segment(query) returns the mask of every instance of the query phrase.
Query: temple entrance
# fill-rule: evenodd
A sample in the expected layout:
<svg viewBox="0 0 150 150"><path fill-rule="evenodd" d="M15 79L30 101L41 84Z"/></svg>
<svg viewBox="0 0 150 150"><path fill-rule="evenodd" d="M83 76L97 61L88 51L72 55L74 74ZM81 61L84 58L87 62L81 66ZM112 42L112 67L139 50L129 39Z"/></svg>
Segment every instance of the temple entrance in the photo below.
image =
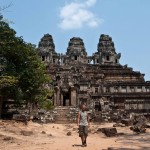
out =
<svg viewBox="0 0 150 150"><path fill-rule="evenodd" d="M95 111L102 111L102 108L100 102L95 102Z"/></svg>
<svg viewBox="0 0 150 150"><path fill-rule="evenodd" d="M80 100L79 104L82 105L83 104L87 105L87 99L80 99Z"/></svg>
<svg viewBox="0 0 150 150"><path fill-rule="evenodd" d="M71 106L71 101L70 92L66 92L68 93L63 93L63 106Z"/></svg>

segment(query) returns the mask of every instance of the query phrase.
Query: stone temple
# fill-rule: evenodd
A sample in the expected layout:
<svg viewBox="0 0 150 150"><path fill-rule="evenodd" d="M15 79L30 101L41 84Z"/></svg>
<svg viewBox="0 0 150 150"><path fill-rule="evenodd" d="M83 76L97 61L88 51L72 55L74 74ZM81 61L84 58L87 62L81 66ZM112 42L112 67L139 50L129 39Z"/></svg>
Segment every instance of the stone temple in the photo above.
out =
<svg viewBox="0 0 150 150"><path fill-rule="evenodd" d="M96 52L92 56L88 56L82 39L78 37L71 38L68 44L67 51L65 54L60 54L55 51L55 45L52 36L48 34L45 34L39 43L38 48L38 53L42 60L47 66L48 72L52 79L53 83L49 85L51 89L54 89L54 94L52 98L55 106L77 106L82 103L85 103L96 111L119 110L124 110L136 113L140 113L141 111L145 115L149 115L150 111L150 81L145 81L144 74L134 70L126 65L120 65L119 61L121 57L121 54L116 52L115 46L111 36L102 34L99 39Z"/></svg>

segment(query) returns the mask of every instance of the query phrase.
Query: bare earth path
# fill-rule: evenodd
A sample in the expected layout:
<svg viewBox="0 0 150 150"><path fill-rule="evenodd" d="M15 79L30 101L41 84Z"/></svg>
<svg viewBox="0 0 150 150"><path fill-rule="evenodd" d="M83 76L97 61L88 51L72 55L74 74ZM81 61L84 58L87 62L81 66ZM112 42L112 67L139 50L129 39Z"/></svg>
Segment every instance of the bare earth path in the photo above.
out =
<svg viewBox="0 0 150 150"><path fill-rule="evenodd" d="M117 128L118 132L122 132L126 134L117 137L113 137L109 138L104 135L101 133L95 133L95 132L98 128L105 127L112 127L112 123L103 124L95 125L91 125L88 140L88 146L86 147L81 147L81 142L79 137L78 136L78 130L76 124L70 124L66 125L58 124L43 124L45 125L29 122L28 126L27 126L22 123L17 123L13 121L1 121L0 119L0 150L84 150L82 149L89 150L107 150L109 146L110 147L114 147L116 149L114 150L119 150L125 148L128 150L150 150L150 129L147 129L147 133L143 134L136 134L131 131L130 131L129 127L123 127ZM71 136L67 136L66 133L71 130Z"/></svg>

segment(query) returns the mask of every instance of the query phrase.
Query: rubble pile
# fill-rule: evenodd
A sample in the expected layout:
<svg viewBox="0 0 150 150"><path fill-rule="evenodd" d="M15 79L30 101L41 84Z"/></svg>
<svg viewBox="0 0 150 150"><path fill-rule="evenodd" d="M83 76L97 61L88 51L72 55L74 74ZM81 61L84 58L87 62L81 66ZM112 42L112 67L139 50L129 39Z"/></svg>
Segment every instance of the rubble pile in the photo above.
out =
<svg viewBox="0 0 150 150"><path fill-rule="evenodd" d="M128 114L127 112L123 110L124 111L119 110L115 111L112 110L110 113L110 115L111 121L116 122L121 122L121 120L128 119L130 118L129 112Z"/></svg>
<svg viewBox="0 0 150 150"><path fill-rule="evenodd" d="M131 119L122 119L121 122L123 124L126 126L131 126L133 124L133 120Z"/></svg>
<svg viewBox="0 0 150 150"><path fill-rule="evenodd" d="M26 125L27 123L27 121L32 120L33 122L44 123L54 122L54 116L51 112L44 110L37 110L30 113L29 114L29 110L25 110L27 109L23 110L17 110L17 113L15 114L13 114L13 120L25 122Z"/></svg>
<svg viewBox="0 0 150 150"><path fill-rule="evenodd" d="M150 128L150 123L148 123L148 121L144 116L140 114L128 113L129 114L125 113L122 115L120 115L120 120L117 120L115 124L114 123L113 127L121 127L130 126L130 130L134 131L132 132L140 133L144 133L146 132L146 128Z"/></svg>
<svg viewBox="0 0 150 150"><path fill-rule="evenodd" d="M15 114L13 114L13 118L12 119L16 121L20 121L25 123L27 126L27 121L31 120L30 119L29 111L27 110L17 110Z"/></svg>
<svg viewBox="0 0 150 150"><path fill-rule="evenodd" d="M30 113L29 114L29 110L17 110L15 114L13 116L13 120L20 121L27 123L27 121L32 120L33 122L44 123L51 123L55 122L60 123L76 123L77 119L77 115L79 111L79 108L74 106L69 106L65 107L61 106L58 106L53 109L54 110L47 111L43 109L39 109L35 110ZM135 114L131 114L124 111L111 111L107 112L103 111L93 112L92 109L88 109L90 110L87 110L89 115L90 115L90 121L95 122L117 122L112 126L115 127L119 127L132 126L132 128L130 129L137 130L141 130L141 131L138 132L142 132L142 131L140 128L144 126L146 128L150 127L150 124L145 125L146 119L144 116Z"/></svg>
<svg viewBox="0 0 150 150"><path fill-rule="evenodd" d="M13 120L19 121L26 122L30 120L34 121L32 122L43 123L51 123L55 122L60 123L68 123L68 122L72 123L76 122L77 116L79 109L78 107L62 107L60 106L53 109L54 110L47 111L43 109L41 109L35 110L30 113L30 115L29 116L29 111L27 110L18 110L16 114L13 115Z"/></svg>
<svg viewBox="0 0 150 150"><path fill-rule="evenodd" d="M146 122L146 118L143 116L135 116L133 122L133 126L130 127L130 130L134 131L132 132L141 133L145 133L146 131L147 123Z"/></svg>
<svg viewBox="0 0 150 150"><path fill-rule="evenodd" d="M77 118L77 116L79 109L75 107L71 107L68 115L67 115L70 119L69 118L70 122L76 122Z"/></svg>
<svg viewBox="0 0 150 150"><path fill-rule="evenodd" d="M54 115L53 113L45 110L39 110L34 116L33 114L33 119L32 117L33 122L44 123L48 123L55 122Z"/></svg>

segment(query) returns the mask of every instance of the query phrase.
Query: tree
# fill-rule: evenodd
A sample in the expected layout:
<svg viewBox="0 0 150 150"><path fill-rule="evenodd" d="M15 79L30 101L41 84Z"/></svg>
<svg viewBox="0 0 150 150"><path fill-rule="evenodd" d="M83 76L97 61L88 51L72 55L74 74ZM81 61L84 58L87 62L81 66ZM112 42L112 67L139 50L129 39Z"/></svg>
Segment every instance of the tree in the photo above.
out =
<svg viewBox="0 0 150 150"><path fill-rule="evenodd" d="M27 103L31 104L36 103L41 103L41 102L46 100L49 93L51 96L52 92L48 89L43 86L50 83L52 81L47 73L45 65L42 63L36 52L36 47L33 45L24 41L22 37L17 37L16 34L15 30L14 30L8 26L10 25L4 21L2 15L0 18L0 95L1 97L10 98L20 102L23 100Z"/></svg>
<svg viewBox="0 0 150 150"><path fill-rule="evenodd" d="M9 4L4 6L0 6L0 12L1 12L12 6L12 3Z"/></svg>

